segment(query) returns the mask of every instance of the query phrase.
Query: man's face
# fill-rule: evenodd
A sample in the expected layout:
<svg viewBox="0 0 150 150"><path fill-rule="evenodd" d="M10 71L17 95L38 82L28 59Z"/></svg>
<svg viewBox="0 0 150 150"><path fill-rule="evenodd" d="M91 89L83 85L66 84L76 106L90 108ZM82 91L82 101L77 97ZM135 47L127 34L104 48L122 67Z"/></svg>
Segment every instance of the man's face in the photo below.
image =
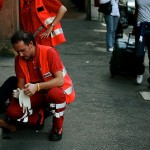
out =
<svg viewBox="0 0 150 150"><path fill-rule="evenodd" d="M23 41L19 41L18 43L13 44L13 46L15 50L24 60L28 60L33 58L34 56L34 46L32 42L31 41L29 45L24 44L24 42Z"/></svg>

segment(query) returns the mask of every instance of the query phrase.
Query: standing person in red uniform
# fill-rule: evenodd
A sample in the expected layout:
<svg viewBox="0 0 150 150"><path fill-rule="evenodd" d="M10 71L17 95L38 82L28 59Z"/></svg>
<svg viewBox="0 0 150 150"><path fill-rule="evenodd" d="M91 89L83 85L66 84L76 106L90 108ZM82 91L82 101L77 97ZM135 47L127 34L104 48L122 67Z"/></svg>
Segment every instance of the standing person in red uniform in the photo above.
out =
<svg viewBox="0 0 150 150"><path fill-rule="evenodd" d="M3 1L4 0L0 0L0 11L2 9Z"/></svg>
<svg viewBox="0 0 150 150"><path fill-rule="evenodd" d="M39 128L43 126L44 122L44 116L43 109L46 105L53 113L53 119L52 128L49 135L49 139L53 141L59 141L62 137L62 130L64 122L64 113L67 103L73 102L75 98L75 90L74 92L72 81L64 67L62 62L56 49L52 47L40 45L35 42L33 35L27 32L23 32L19 31L14 34L11 40L12 45L18 54L15 59L15 67L16 75L18 79L18 84L17 84L19 96L14 95L14 98L10 102L9 106L6 113L11 119L27 123L33 127ZM0 126L7 128L10 130L14 130L14 126L11 126L5 122L1 120Z"/></svg>
<svg viewBox="0 0 150 150"><path fill-rule="evenodd" d="M62 43L66 41L60 22L65 13L66 13L67 9L61 4L59 0L20 0L20 20L21 30L26 31L32 33L35 37L36 42L42 45L53 46L55 46Z"/></svg>

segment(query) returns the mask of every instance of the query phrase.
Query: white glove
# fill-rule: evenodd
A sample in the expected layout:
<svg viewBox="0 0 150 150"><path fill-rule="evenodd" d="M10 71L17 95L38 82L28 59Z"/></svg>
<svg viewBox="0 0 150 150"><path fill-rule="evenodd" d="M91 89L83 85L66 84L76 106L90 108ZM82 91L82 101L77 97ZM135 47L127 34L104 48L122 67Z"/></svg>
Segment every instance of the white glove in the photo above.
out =
<svg viewBox="0 0 150 150"><path fill-rule="evenodd" d="M30 97L25 94L23 90L20 90L19 99L19 103L20 107L23 107L23 114L25 112L28 107L28 110L31 109L31 104Z"/></svg>
<svg viewBox="0 0 150 150"><path fill-rule="evenodd" d="M18 88L15 90L13 90L12 96L15 98L19 99L20 89Z"/></svg>

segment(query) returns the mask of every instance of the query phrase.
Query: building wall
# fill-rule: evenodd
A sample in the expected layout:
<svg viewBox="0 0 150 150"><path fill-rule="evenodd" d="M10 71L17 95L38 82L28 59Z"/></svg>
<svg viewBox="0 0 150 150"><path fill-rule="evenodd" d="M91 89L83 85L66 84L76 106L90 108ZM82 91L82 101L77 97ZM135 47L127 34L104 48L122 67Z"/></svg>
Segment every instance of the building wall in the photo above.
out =
<svg viewBox="0 0 150 150"><path fill-rule="evenodd" d="M18 3L19 3L18 1L20 0L4 0L3 6L1 11L0 12L0 40L9 40L11 36L12 36L15 31L19 29L19 14L18 9L19 11Z"/></svg>
<svg viewBox="0 0 150 150"><path fill-rule="evenodd" d="M91 20L99 20L99 15L98 8L99 7L95 6L95 0L91 0Z"/></svg>

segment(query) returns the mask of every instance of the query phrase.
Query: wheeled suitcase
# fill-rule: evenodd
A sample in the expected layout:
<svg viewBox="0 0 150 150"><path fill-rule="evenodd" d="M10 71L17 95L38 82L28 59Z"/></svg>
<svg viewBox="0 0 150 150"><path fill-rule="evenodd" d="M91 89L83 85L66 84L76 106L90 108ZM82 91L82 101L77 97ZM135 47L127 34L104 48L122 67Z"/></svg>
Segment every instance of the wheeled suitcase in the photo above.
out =
<svg viewBox="0 0 150 150"><path fill-rule="evenodd" d="M117 39L115 45L114 52L113 50L112 55L109 63L110 65L109 67L111 75L113 76L121 74L136 75L136 65L135 48L135 37L134 39L132 38L131 37L132 34L130 32L129 35L127 39L121 38Z"/></svg>

